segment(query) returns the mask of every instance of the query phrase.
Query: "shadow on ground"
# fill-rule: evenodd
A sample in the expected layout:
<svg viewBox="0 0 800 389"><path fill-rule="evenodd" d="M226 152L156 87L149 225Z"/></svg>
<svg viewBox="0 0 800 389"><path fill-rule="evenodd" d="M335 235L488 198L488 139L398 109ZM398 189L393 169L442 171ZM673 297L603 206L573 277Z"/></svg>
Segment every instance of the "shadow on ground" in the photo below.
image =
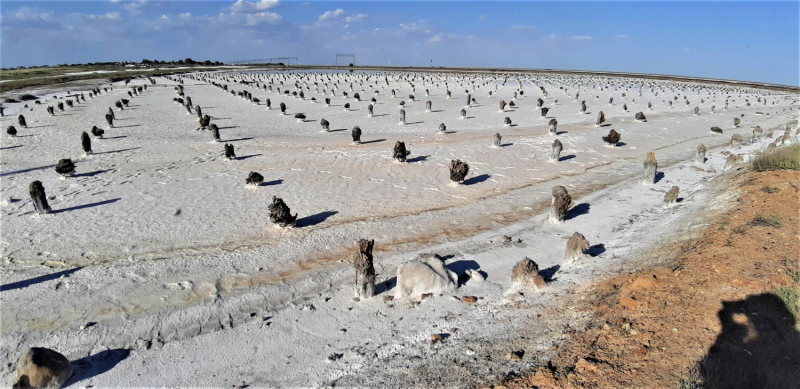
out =
<svg viewBox="0 0 800 389"><path fill-rule="evenodd" d="M80 267L78 268L70 269L24 280L2 285L0 285L0 291L5 291L24 288L32 285L51 280L60 278L61 276L67 277L81 269Z"/></svg>
<svg viewBox="0 0 800 389"><path fill-rule="evenodd" d="M130 355L131 351L126 349L116 349L112 350L106 350L96 354L82 358L72 362L74 373L72 377L65 383L64 387L70 386L69 385L104 373L112 369L119 363L124 360Z"/></svg>
<svg viewBox="0 0 800 389"><path fill-rule="evenodd" d="M717 313L723 329L700 364L700 369L704 384L717 388L800 388L800 331L797 330L795 317L780 297L772 293L764 293L757 295L752 295L743 300L723 302L723 308ZM796 293L793 298L798 299Z"/></svg>

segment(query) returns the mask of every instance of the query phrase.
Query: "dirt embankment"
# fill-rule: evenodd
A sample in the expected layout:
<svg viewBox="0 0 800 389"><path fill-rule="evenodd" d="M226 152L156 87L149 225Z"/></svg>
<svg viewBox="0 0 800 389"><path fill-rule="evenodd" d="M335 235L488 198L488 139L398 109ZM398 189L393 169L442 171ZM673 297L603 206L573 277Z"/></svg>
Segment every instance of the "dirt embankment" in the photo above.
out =
<svg viewBox="0 0 800 389"><path fill-rule="evenodd" d="M697 238L663 249L675 253L670 264L630 274L620 275L598 285L584 308L592 311L594 316L586 331L575 336L547 365L522 375L506 377L492 386L499 388L800 388L800 171L741 172L728 178L736 202L729 211L710 223Z"/></svg>

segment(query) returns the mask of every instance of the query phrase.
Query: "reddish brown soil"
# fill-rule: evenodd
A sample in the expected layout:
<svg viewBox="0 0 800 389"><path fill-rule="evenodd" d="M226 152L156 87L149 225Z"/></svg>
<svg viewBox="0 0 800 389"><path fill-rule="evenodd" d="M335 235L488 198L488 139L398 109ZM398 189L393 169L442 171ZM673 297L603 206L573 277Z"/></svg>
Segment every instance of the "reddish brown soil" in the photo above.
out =
<svg viewBox="0 0 800 389"><path fill-rule="evenodd" d="M729 178L733 190L738 191L739 197L731 208L704 230L701 238L662 248L674 253L669 264L633 274L620 275L597 285L594 295L584 308L593 311L593 317L586 331L578 334L545 366L519 376L506 377L495 384L496 388L800 388L800 311L792 311L774 292L781 289L800 291L800 171L779 171L775 172L748 172ZM780 227L752 221L758 216L779 219Z"/></svg>

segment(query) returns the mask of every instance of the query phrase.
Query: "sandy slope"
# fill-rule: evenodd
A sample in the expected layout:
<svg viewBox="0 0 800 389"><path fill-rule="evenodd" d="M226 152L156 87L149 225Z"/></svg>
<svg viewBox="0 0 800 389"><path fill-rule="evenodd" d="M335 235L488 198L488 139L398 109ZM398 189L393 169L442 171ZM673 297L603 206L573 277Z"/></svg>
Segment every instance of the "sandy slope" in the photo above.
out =
<svg viewBox="0 0 800 389"><path fill-rule="evenodd" d="M3 216L2 352L12 360L25 345L50 345L74 359L98 354L74 381L94 385L229 385L244 380L247 384L306 386L338 380L344 384L375 385L373 379L401 387L415 379L428 386L438 378L438 372L409 376L402 372L459 354L463 361L447 364L455 380L488 375L534 362L528 359L508 364L497 354L522 340L513 331L539 311L565 304L562 292L577 293L595 274L613 270L626 256L660 239L650 232L677 233L705 203L704 182L715 176L679 163L691 158L698 143L711 147L727 144L732 133L749 134L752 124L767 129L786 123L797 111L782 112L792 101L774 92L766 98L777 105L743 107L745 97L755 103L756 91L743 95L724 112L721 91L714 102L709 90L688 93L692 104L666 108L662 94L621 98L621 90L583 91L591 115L580 114L572 86L565 94L553 78L545 104L558 119L563 161L547 163L552 137L546 135L548 119L539 118L535 100L543 95L528 80L523 82L525 96L514 100L518 108L499 113L499 99L511 101L518 84L492 82L473 94L479 105L468 109L468 120L457 119L467 97L451 83L454 99L446 100L443 83L430 83L414 92L405 81L366 89L362 101L377 95L376 117L366 118L366 103L332 96L332 107L323 107L324 94L306 91L317 103L246 87L256 98L273 100L271 112L202 82L185 79L185 92L220 126L223 142L234 143L239 160L227 162L207 131L196 131L196 118L172 102L174 82L159 78L159 85L132 99L104 140L93 142L94 155L83 157L78 134L104 122L102 116L124 92L120 88L48 118L42 106L25 113L30 129L20 129L20 138L3 138L2 172ZM486 296L476 307L442 295L409 310L407 302L350 302L352 270L343 261L358 238L375 238L379 280L391 279L395 266L426 250L451 255L451 269L479 268L489 276L485 283L470 282L457 293ZM578 229L596 246L594 259L557 272L550 293L505 297L512 265L527 255L545 269L560 264L566 237ZM578 205L565 225L553 226L543 220L553 184L566 185ZM560 323L580 321L580 314L568 311L553 317L527 342L544 356L552 339L564 337ZM276 194L301 216L296 230L278 230L270 225L265 207ZM654 187L638 185L644 154L655 149L661 167L675 164ZM41 179L57 214L33 217L26 186ZM450 186L446 166L453 157L468 161L472 169L466 185ZM77 163L79 176L62 181L51 168L57 160L68 157ZM680 185L684 202L669 213L660 209L661 198L672 185ZM412 151L410 163L391 162L390 150L396 140L404 140ZM60 279L13 284L75 266L87 266ZM599 138L613 128L622 133L622 147L605 148ZM452 328L460 330L433 350L424 339ZM251 170L263 174L268 185L246 189L244 179ZM118 355L101 350L133 347L132 354L108 371ZM348 130L360 125L365 144L352 146ZM721 173L725 157L711 151L708 164ZM400 96L406 101L407 125L397 125ZM610 127L593 128L597 110L604 110ZM504 148L488 147L495 132L502 133ZM498 244L501 234L523 239L521 243ZM319 118L330 120L333 132L320 133ZM644 110L648 123L634 122L633 113ZM734 116L746 114L739 129L731 129ZM279 116L277 105L286 101L290 115ZM291 114L305 112L309 121L299 124ZM763 141L740 150L743 155L767 144ZM722 137L707 131L713 125L726 129ZM432 100L434 113L424 113L424 100ZM436 134L442 121L453 134ZM335 363L324 362L330 354L343 354ZM502 127L505 115L519 126ZM100 323L86 330L77 329L86 322ZM2 127L12 124L8 109ZM391 88L398 89L397 99L389 98ZM696 104L702 108L698 117L691 110ZM230 89L246 88L227 81ZM313 303L315 311L300 309Z"/></svg>

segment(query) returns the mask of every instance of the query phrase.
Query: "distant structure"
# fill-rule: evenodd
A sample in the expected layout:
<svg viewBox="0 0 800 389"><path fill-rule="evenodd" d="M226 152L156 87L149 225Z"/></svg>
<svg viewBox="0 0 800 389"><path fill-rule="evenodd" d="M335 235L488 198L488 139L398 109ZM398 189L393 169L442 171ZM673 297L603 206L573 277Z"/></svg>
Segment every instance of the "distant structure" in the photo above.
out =
<svg viewBox="0 0 800 389"><path fill-rule="evenodd" d="M340 57L348 58L352 58L352 62L348 62L348 64L352 64L355 65L355 55L353 54L336 54L336 66L339 66L339 61Z"/></svg>
<svg viewBox="0 0 800 389"><path fill-rule="evenodd" d="M274 57L267 59L257 59L247 60L235 61L228 63L231 65L241 65L264 64L273 64L282 63L286 65L292 65L292 61L294 61L294 65L299 65L298 58L296 57Z"/></svg>

